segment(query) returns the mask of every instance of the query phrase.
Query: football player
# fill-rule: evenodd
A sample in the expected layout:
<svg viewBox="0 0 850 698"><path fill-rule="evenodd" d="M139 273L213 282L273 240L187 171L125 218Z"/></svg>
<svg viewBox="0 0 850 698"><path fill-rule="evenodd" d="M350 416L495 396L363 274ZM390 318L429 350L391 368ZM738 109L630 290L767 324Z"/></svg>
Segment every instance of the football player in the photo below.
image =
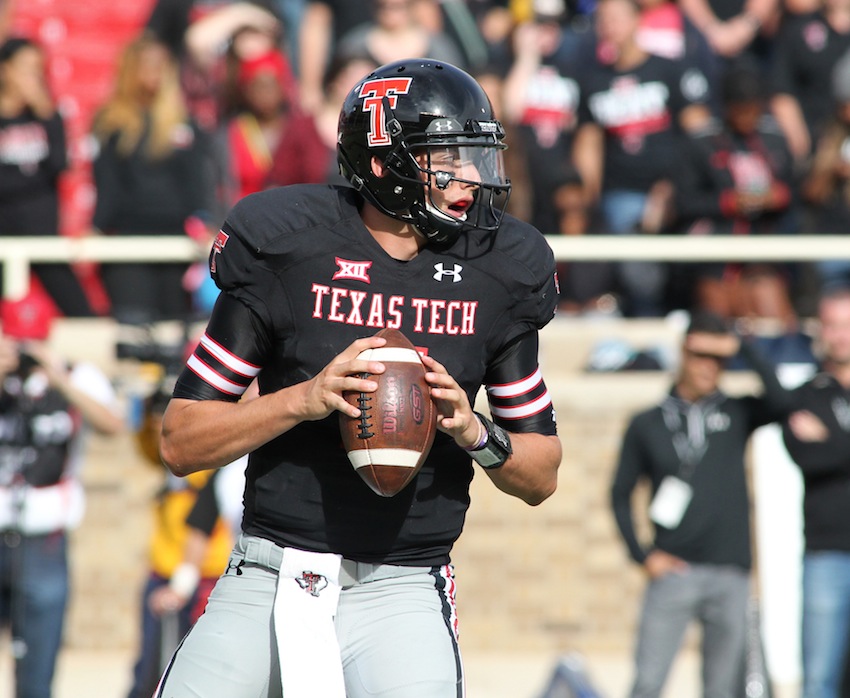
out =
<svg viewBox="0 0 850 698"><path fill-rule="evenodd" d="M156 695L164 697L255 698L270 696L456 698L465 692L458 644L451 550L462 529L475 467L480 467L500 489L535 506L554 493L561 451L551 399L538 366L538 332L553 316L558 298L553 254L540 231L503 213L511 185L502 168L503 130L482 87L466 73L447 63L416 59L383 66L358 82L345 100L339 120L338 160L351 186L297 185L258 193L241 200L229 214L210 252L211 273L221 292L203 338L179 378L164 420L160 451L175 474L222 466L249 452L241 537L204 613L175 654ZM344 399L343 392L373 393L384 364L357 358L363 351L385 344L373 335L383 328L399 328L420 350L438 412L438 436L419 474L395 497L378 497L355 473L341 445L338 411L356 418L360 411ZM473 411L475 395L486 386L490 417ZM239 398L256 376L261 396L246 403Z"/></svg>

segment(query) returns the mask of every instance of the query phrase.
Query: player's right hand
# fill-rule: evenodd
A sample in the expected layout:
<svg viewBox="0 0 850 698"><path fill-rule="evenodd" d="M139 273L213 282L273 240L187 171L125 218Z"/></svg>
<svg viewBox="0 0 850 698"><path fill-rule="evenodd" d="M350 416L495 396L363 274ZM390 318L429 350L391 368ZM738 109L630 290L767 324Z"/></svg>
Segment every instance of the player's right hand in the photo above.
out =
<svg viewBox="0 0 850 698"><path fill-rule="evenodd" d="M309 421L322 419L337 410L353 418L360 417L360 410L346 401L343 392L375 392L378 386L375 381L362 377L361 374L381 374L386 369L382 363L358 358L362 352L368 349L378 348L386 343L386 338L372 336L356 340L338 355L316 376L303 384L306 391L303 400L304 419Z"/></svg>

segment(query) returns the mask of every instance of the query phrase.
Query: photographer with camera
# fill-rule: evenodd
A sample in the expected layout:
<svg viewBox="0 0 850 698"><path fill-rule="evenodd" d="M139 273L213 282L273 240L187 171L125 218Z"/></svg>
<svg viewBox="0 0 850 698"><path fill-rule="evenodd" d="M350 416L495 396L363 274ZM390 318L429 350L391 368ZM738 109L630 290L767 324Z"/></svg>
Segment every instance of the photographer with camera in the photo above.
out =
<svg viewBox="0 0 850 698"><path fill-rule="evenodd" d="M82 519L85 497L79 477L82 452L81 438L87 426L102 434L118 434L125 426L115 406L115 395L107 377L95 365L80 363L72 366L52 353L46 344L52 317L49 308L34 295L17 302L5 301L0 308L0 513L0 627L11 625L17 698L49 698L61 640L69 587L67 535Z"/></svg>

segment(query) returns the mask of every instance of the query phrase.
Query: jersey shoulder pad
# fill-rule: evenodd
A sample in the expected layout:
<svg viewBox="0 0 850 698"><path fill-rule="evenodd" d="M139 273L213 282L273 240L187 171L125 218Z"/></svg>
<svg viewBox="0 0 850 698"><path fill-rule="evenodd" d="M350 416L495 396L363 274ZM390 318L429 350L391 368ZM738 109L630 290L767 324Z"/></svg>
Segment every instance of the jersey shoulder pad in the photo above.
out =
<svg viewBox="0 0 850 698"><path fill-rule="evenodd" d="M261 282L263 274L272 274L298 261L312 249L310 243L320 231L332 230L342 219L357 215L357 210L344 188L325 185L293 185L259 192L243 198L231 209L213 245L210 255L210 271L218 287L223 290L254 286Z"/></svg>
<svg viewBox="0 0 850 698"><path fill-rule="evenodd" d="M313 184L301 184L275 188L249 195L238 202L226 217L225 225L258 252L274 254L281 249L286 249L292 236L308 233L317 228L331 226L342 218L357 214L356 209L350 202L344 187Z"/></svg>
<svg viewBox="0 0 850 698"><path fill-rule="evenodd" d="M506 214L496 237L495 250L498 254L499 275L514 286L514 295L518 300L522 315L539 329L545 326L554 316L559 297L559 293L554 254L544 235L532 225Z"/></svg>

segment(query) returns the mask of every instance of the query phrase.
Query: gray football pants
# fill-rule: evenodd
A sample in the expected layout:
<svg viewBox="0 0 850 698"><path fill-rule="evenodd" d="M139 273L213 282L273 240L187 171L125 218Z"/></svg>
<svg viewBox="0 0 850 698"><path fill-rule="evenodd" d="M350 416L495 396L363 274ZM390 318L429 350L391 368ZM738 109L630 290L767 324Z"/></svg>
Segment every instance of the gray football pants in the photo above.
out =
<svg viewBox="0 0 850 698"><path fill-rule="evenodd" d="M435 568L376 565L343 561L340 599L335 622L348 698L463 698L464 692L462 665L457 643L453 577L449 566ZM278 578L275 566L280 567L281 549L269 541L241 535L235 547L227 569L214 588L205 612L177 649L161 683L157 698L282 698L279 662L272 611Z"/></svg>

